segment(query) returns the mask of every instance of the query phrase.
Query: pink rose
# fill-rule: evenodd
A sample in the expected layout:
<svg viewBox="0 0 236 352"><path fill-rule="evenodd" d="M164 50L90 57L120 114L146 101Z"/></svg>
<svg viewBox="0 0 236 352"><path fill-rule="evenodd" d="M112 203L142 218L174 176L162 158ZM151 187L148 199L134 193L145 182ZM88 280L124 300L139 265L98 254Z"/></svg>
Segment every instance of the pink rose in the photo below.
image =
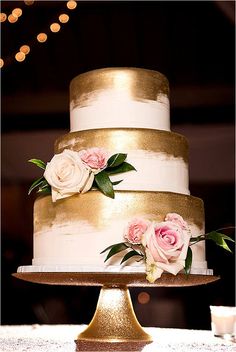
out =
<svg viewBox="0 0 236 352"><path fill-rule="evenodd" d="M148 229L143 237L142 242L145 248L146 256L146 260L147 278L150 282L154 282L158 278L160 277L163 271L169 272L175 275L184 268L190 238L190 234L177 225L169 221L165 221L157 224L152 224Z"/></svg>
<svg viewBox="0 0 236 352"><path fill-rule="evenodd" d="M107 152L100 148L94 147L95 148L90 148L79 152L79 155L82 161L90 168L95 172L93 173L97 173L99 172L106 167L108 159L108 157Z"/></svg>
<svg viewBox="0 0 236 352"><path fill-rule="evenodd" d="M180 215L176 213L168 213L166 216L165 221L170 221L181 227L183 229L187 229L188 227L188 225Z"/></svg>
<svg viewBox="0 0 236 352"><path fill-rule="evenodd" d="M124 238L128 240L130 243L135 244L140 244L142 239L143 234L145 233L147 229L150 224L150 222L141 218L135 218L130 222L125 230L124 234Z"/></svg>

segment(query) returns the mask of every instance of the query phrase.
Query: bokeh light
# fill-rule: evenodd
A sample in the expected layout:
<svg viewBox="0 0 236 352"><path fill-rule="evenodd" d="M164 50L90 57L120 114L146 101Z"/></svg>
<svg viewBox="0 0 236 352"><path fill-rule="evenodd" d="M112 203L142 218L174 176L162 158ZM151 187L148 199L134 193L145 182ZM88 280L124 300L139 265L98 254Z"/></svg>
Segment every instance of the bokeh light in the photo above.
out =
<svg viewBox="0 0 236 352"><path fill-rule="evenodd" d="M66 14L61 14L59 17L59 21L62 23L67 23L69 20L69 16Z"/></svg>
<svg viewBox="0 0 236 352"><path fill-rule="evenodd" d="M26 0L23 2L27 5L32 5L34 2L34 0L30 0L32 1L28 0L29 1Z"/></svg>
<svg viewBox="0 0 236 352"><path fill-rule="evenodd" d="M138 296L138 302L141 304L147 304L150 300L150 296L147 292L143 291L144 292L140 292Z"/></svg>
<svg viewBox="0 0 236 352"><path fill-rule="evenodd" d="M71 10L75 9L77 6L77 2L73 0L69 0L67 3L67 8Z"/></svg>
<svg viewBox="0 0 236 352"><path fill-rule="evenodd" d="M12 14L13 16L18 18L19 17L22 15L22 10L19 8L15 8L14 10L13 8Z"/></svg>
<svg viewBox="0 0 236 352"><path fill-rule="evenodd" d="M30 47L27 45L22 45L20 48L20 52L23 52L26 56L30 51Z"/></svg>
<svg viewBox="0 0 236 352"><path fill-rule="evenodd" d="M0 21L2 22L6 21L7 17L8 16L4 13L1 13L0 16Z"/></svg>
<svg viewBox="0 0 236 352"><path fill-rule="evenodd" d="M37 36L37 38L38 42L42 43L46 41L47 39L47 34L45 33L39 33Z"/></svg>
<svg viewBox="0 0 236 352"><path fill-rule="evenodd" d="M15 59L19 62L20 62L24 61L26 56L25 55L23 52L17 52L15 56Z"/></svg>
<svg viewBox="0 0 236 352"><path fill-rule="evenodd" d="M8 20L10 23L14 23L17 22L18 18L18 17L13 16L13 14L11 14L8 16Z"/></svg>
<svg viewBox="0 0 236 352"><path fill-rule="evenodd" d="M50 26L50 30L55 33L56 32L58 32L59 31L61 27L59 23L52 23Z"/></svg>

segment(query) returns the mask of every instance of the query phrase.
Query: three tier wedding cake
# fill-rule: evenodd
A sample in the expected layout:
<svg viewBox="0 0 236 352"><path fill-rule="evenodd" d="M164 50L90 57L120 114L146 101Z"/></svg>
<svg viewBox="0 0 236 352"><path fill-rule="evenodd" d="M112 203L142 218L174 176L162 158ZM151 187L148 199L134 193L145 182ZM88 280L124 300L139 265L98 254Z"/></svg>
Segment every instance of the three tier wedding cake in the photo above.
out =
<svg viewBox="0 0 236 352"><path fill-rule="evenodd" d="M169 84L165 76L156 71L134 68L104 68L81 74L73 79L70 86L70 132L55 141L55 154L50 162L46 164L36 159L30 160L45 170L43 176L33 184L31 190L37 187L42 193L36 200L34 206L34 245L32 266L19 267L18 271L43 271L82 272L147 273L147 279L152 283L165 272L175 274L186 269L186 260L191 257L191 274L210 274L205 257L205 241L196 241L190 250L191 240L205 234L204 223L204 205L202 200L191 195L189 189L188 158L188 142L184 136L170 131L169 92Z"/></svg>

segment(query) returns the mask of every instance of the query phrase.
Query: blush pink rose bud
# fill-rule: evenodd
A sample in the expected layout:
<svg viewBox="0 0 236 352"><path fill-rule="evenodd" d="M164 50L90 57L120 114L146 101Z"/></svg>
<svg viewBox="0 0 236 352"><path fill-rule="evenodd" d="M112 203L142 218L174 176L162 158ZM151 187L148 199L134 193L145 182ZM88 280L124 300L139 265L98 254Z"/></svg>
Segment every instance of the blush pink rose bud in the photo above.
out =
<svg viewBox="0 0 236 352"><path fill-rule="evenodd" d="M79 155L82 161L90 168L96 173L96 171L99 172L106 167L108 159L108 157L107 152L100 148L94 147L95 148L90 148L85 150L81 150L79 153Z"/></svg>
<svg viewBox="0 0 236 352"><path fill-rule="evenodd" d="M188 225L180 215L176 213L168 213L165 218L165 221L169 221L174 223L179 226L183 229L187 229L188 227Z"/></svg>
<svg viewBox="0 0 236 352"><path fill-rule="evenodd" d="M141 243L143 234L145 233L150 223L149 221L141 219L142 218L135 218L130 222L125 230L124 234L124 238L128 240L128 242L132 243L133 244L139 244Z"/></svg>

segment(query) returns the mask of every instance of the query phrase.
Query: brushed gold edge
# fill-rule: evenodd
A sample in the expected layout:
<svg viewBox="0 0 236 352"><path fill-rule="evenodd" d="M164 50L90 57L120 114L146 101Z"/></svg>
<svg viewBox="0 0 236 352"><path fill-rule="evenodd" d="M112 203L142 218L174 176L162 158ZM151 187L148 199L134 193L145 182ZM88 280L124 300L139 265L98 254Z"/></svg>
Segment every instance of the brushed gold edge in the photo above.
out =
<svg viewBox="0 0 236 352"><path fill-rule="evenodd" d="M107 197L97 190L93 190L83 194L77 194L67 198L58 200L57 202L53 203L50 195L43 195L34 202L34 229L35 233L39 232L44 229L47 229L52 220L57 218L57 221L54 221L54 225L61 224L60 219L63 214L68 214L67 221L75 222L83 220L89 221L90 224L100 231L114 222L114 214L119 213L118 218L122 221L127 221L136 216L145 216L150 220L163 221L167 213L173 212L178 213L190 224L194 224L199 227L200 232L204 227L204 204L202 199L188 195L170 192L134 191L117 191L114 199ZM94 209L93 213L90 209ZM78 213L78 206L80 210Z"/></svg>
<svg viewBox="0 0 236 352"><path fill-rule="evenodd" d="M110 67L100 68L84 72L81 73L75 76L70 82L70 87L79 79L83 80L87 78L89 76L93 76L99 73L114 73L123 71L130 72L134 72L140 74L144 73L151 76L155 75L156 76L160 76L161 78L169 83L168 79L167 78L164 74L160 72L155 70L147 69L142 68L125 66L124 67L118 66L120 67Z"/></svg>
<svg viewBox="0 0 236 352"><path fill-rule="evenodd" d="M61 153L63 150L67 149L78 150L78 148L83 149L90 146L94 146L101 143L104 148L117 149L117 145L119 145L119 141L121 141L124 149L125 148L132 150L145 150L160 153L162 152L177 158L182 158L187 164L188 162L189 145L187 138L181 134L175 132L162 130L139 128L104 128L100 129L95 129L80 131L69 132L57 138L54 144L54 150L55 154ZM102 147L100 145L95 146Z"/></svg>
<svg viewBox="0 0 236 352"><path fill-rule="evenodd" d="M139 68L125 67L117 67L115 68L106 68L98 69L82 73L72 79L69 86L70 92L70 97L71 107L79 105L77 104L87 105L89 101L102 91L106 91L111 89L119 92L122 91L133 99L140 99L158 101L158 95L163 94L169 97L169 82L165 75L157 71Z"/></svg>
<svg viewBox="0 0 236 352"><path fill-rule="evenodd" d="M170 138L175 137L176 137L183 140L184 141L188 144L188 139L183 135L179 133L170 131L162 130L147 128L98 128L96 129L90 129L78 131L69 132L60 136L56 139L55 144L59 143L59 141L60 141L71 136L71 138L74 138L74 136L86 134L103 133L108 131L115 132L122 132L122 131L134 133L135 132L140 133L161 134L170 136Z"/></svg>

